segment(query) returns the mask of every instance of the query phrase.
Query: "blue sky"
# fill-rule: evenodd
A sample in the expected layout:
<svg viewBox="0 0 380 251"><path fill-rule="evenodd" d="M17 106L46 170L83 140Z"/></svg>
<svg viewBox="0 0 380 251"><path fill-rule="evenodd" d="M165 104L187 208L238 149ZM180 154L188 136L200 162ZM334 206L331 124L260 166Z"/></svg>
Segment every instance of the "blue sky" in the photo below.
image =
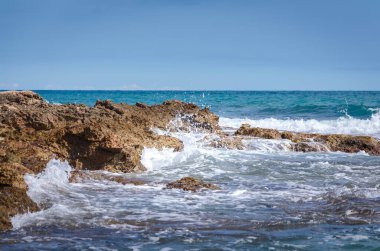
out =
<svg viewBox="0 0 380 251"><path fill-rule="evenodd" d="M181 1L157 0L128 1L124 0L0 0L0 89L179 89L290 90L380 90L380 0L317 0L313 1L295 0L224 0L207 1L185 0Z"/></svg>

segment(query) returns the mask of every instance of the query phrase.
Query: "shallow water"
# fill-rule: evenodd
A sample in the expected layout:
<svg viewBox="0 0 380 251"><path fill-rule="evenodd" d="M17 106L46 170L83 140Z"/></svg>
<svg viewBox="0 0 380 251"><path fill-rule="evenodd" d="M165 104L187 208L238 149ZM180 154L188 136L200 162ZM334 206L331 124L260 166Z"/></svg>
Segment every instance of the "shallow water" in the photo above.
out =
<svg viewBox="0 0 380 251"><path fill-rule="evenodd" d="M247 150L216 149L208 147L203 139L206 135L194 132L188 133L179 132L172 135L184 141L185 147L182 152L174 152L170 149L159 151L155 149L145 149L141 160L149 170L142 174L121 174L126 177L145 180L148 184L139 186L121 184L110 181L88 180L81 183L67 183L71 168L67 163L51 160L44 172L37 176L26 176L30 198L47 208L40 212L15 216L12 221L15 230L0 234L0 250L83 250L180 250L184 249L209 250L372 250L380 247L380 157L369 156L364 152L353 154L327 152L311 153L296 153L288 151L288 141L262 140L246 141ZM380 122L380 117L374 112L365 117L316 116L312 118L296 117L286 118L269 113L266 117L242 116L236 109L237 117L223 118L220 123L227 131L236 129L243 121L256 125L266 125L274 128L307 131L323 130L328 133L334 130L355 134L380 135L380 129L376 127ZM216 191L204 190L197 193L165 189L165 184L185 176L193 176L218 185L222 189ZM319 127L302 126L301 121L317 121Z"/></svg>

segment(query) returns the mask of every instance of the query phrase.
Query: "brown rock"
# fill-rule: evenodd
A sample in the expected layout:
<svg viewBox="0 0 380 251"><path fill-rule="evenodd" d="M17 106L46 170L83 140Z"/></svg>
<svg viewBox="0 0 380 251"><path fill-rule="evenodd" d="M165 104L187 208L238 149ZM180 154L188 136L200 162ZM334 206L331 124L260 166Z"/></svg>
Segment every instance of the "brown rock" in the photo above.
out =
<svg viewBox="0 0 380 251"><path fill-rule="evenodd" d="M19 105L33 105L40 104L44 101L43 100L39 95L31 91L3 91L5 92L1 92L0 99L0 103L4 104L9 103L15 103Z"/></svg>
<svg viewBox="0 0 380 251"><path fill-rule="evenodd" d="M251 128L249 124L242 124L240 128L235 132L235 135L239 135L250 136L268 139L282 139L281 134L278 130L261 128L252 127Z"/></svg>
<svg viewBox="0 0 380 251"><path fill-rule="evenodd" d="M355 153L360 151L364 151L371 155L376 155L376 156L380 155L380 142L376 139L372 137L368 136L355 136L347 135L333 134L331 135L319 135L315 137L316 141L324 143L332 151L339 151L351 153Z"/></svg>
<svg viewBox="0 0 380 251"><path fill-rule="evenodd" d="M171 120L177 116L183 116L184 123L195 128L210 131L219 131L218 117L206 109L201 109L193 104L188 104L178 101L168 101L160 105L146 106L142 104L135 106L124 104L115 104L111 101L97 101L95 107L91 108L81 105L51 105L46 103L36 94L32 92L0 92L0 106L6 107L0 112L0 137L4 140L0 140L0 158L4 162L22 164L27 167L38 166L37 171L46 164L50 158L55 157L66 159L74 166L92 170L102 169L126 172L146 170L140 162L140 155L143 147L172 148L178 151L182 149L183 145L181 141L173 137L155 134L148 129L155 127L165 129Z"/></svg>
<svg viewBox="0 0 380 251"><path fill-rule="evenodd" d="M291 145L291 149L292 151L301 152L324 152L329 151L329 148L325 145L321 143L315 142L299 142Z"/></svg>
<svg viewBox="0 0 380 251"><path fill-rule="evenodd" d="M144 108L148 108L148 105L144 103L140 102L138 102L135 104L137 107Z"/></svg>
<svg viewBox="0 0 380 251"><path fill-rule="evenodd" d="M221 135L218 137L213 139L212 138L208 144L208 146L216 148L223 148L231 150L235 149L240 150L244 150L245 148L244 143L243 145L242 139L241 137L231 136L227 136Z"/></svg>
<svg viewBox="0 0 380 251"><path fill-rule="evenodd" d="M143 147L174 148L177 152L183 149L183 143L175 137L154 134L150 129L154 128L167 129L168 123L175 118L180 117L184 125L208 132L219 132L218 117L206 109L201 109L193 104L189 104L179 101L167 101L160 105L148 106L140 102L134 106L124 104L116 104L109 100L103 101L97 101L94 107L73 104L63 105L55 105L47 103L36 93L29 91L8 91L0 93L0 190L4 202L2 214L7 223L0 226L0 230L10 226L6 215L14 215L13 211L22 212L22 208L7 202L9 198L13 196L9 189L17 189L17 194L22 194L20 203L32 204L27 200L26 186L23 180L24 173L40 173L45 167L47 162L53 158L68 160L71 165L77 169L94 170L106 170L114 172L140 172L146 170L140 160ZM115 176L108 179L127 184L127 180Z"/></svg>
<svg viewBox="0 0 380 251"><path fill-rule="evenodd" d="M31 171L25 167L19 164L11 163L13 164L5 163L0 163L0 187L8 186L13 187L24 189L28 188L27 187L24 180L24 175L27 173L31 173Z"/></svg>
<svg viewBox="0 0 380 251"><path fill-rule="evenodd" d="M30 212L34 212L40 209L38 207L27 195L25 189L14 187L6 186L2 186L0 190L0 231L3 230L9 229L12 227L11 223L10 218L18 214Z"/></svg>
<svg viewBox="0 0 380 251"><path fill-rule="evenodd" d="M249 136L270 139L287 139L293 142L292 150L305 152L314 151L338 151L350 153L355 153L360 151L364 151L371 155L380 155L380 142L375 138L368 136L358 136L338 134L330 134L326 135L320 134L300 133L270 129L251 127L247 124L243 124L235 133L235 135L244 136Z"/></svg>
<svg viewBox="0 0 380 251"><path fill-rule="evenodd" d="M221 189L219 187L213 184L204 182L198 179L197 179L190 177L184 177L179 180L166 184L166 188L171 189L181 189L187 191L196 192L202 189L206 189L217 190Z"/></svg>
<svg viewBox="0 0 380 251"><path fill-rule="evenodd" d="M110 110L115 112L120 115L124 114L124 110L119 107L113 103L112 102L111 100L107 100L103 101L97 100L99 101L96 101L95 107L103 107Z"/></svg>

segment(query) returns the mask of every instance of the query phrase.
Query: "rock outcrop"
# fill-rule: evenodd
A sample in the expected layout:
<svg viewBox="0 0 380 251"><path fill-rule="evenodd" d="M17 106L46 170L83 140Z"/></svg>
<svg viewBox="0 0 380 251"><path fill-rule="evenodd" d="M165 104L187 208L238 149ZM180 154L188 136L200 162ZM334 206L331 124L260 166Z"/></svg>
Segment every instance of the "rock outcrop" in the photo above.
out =
<svg viewBox="0 0 380 251"><path fill-rule="evenodd" d="M122 176L86 171L105 170L113 172L141 172L146 169L141 162L141 154L144 147L165 148L174 148L177 152L183 148L183 144L179 139L166 135L155 134L151 129L156 128L173 131L178 130L188 131L195 130L215 133L215 135L204 139L205 144L213 147L231 149L245 149L242 139L246 137L257 137L269 139L286 139L292 142L291 148L295 151L339 151L352 153L362 151L372 155L380 155L380 142L369 136L329 135L298 133L259 128L253 128L248 125L242 125L233 136L223 133L218 125L218 117L206 108L202 109L195 105L173 100L152 106L142 103L137 103L133 106L126 104L116 104L109 100L97 101L94 107L77 104L55 105L47 103L36 93L29 91L0 91L0 230L9 229L11 225L10 218L16 214L35 211L40 208L26 195L27 187L24 181L24 174L35 174L41 172L52 158L67 160L75 170L72 174L71 183L91 179L107 180L124 184L142 185L145 181L128 179ZM203 189L220 189L216 186L190 177L186 177L168 184L166 188L176 188L194 192Z"/></svg>
<svg viewBox="0 0 380 251"><path fill-rule="evenodd" d="M61 105L55 105L47 103L36 93L29 91L7 91L0 93L0 194L1 210L0 219L1 223L0 230L10 227L9 217L17 213L22 213L26 210L32 211L39 209L26 195L26 186L23 179L25 173L40 173L50 159L55 158L69 161L70 165L77 170L106 170L114 172L140 172L146 170L140 161L142 151L144 147L167 148L173 148L179 152L183 147L183 143L179 139L164 135L159 135L151 131L152 128L167 129L169 122L176 118L180 118L183 127L193 127L197 129L212 132L219 131L218 117L207 109L201 109L196 105L174 100L151 106L139 102L134 106L126 104L116 104L111 101L97 101L94 107L73 104ZM116 178L112 178L117 182L127 182Z"/></svg>
<svg viewBox="0 0 380 251"><path fill-rule="evenodd" d="M18 188L19 187L6 186L0 185L0 231L3 230L9 229L13 226L10 221L10 218L17 214L37 211L39 209L36 203L29 198L26 193L26 189Z"/></svg>
<svg viewBox="0 0 380 251"><path fill-rule="evenodd" d="M31 173L31 171L22 165L17 163L0 163L0 230L12 228L11 223L9 219L15 215L19 213L33 212L39 209L37 205L28 197L26 193L27 189L26 185L24 181L24 175L27 173Z"/></svg>
<svg viewBox="0 0 380 251"><path fill-rule="evenodd" d="M301 133L262 128L252 127L248 124L243 124L235 133L235 135L256 137L268 139L286 139L292 141L292 150L304 152L317 151L338 151L352 153L363 151L371 155L380 155L380 142L375 138L368 136L358 136L338 134L323 134Z"/></svg>
<svg viewBox="0 0 380 251"><path fill-rule="evenodd" d="M198 191L202 189L206 189L217 190L221 189L219 187L213 184L204 182L204 181L190 177L185 177L173 182L168 183L165 188L172 189L181 189L185 191L197 192Z"/></svg>

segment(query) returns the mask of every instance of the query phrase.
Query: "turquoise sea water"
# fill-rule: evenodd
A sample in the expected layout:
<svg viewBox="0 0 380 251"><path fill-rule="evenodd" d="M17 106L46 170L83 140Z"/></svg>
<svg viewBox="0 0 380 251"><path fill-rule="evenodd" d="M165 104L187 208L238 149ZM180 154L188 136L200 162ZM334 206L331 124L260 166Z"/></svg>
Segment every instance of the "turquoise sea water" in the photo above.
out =
<svg viewBox="0 0 380 251"><path fill-rule="evenodd" d="M303 91L36 91L49 101L55 103L82 103L88 105L94 105L97 100L102 100L109 99L115 102L124 102L129 104L133 104L137 102L144 102L148 104L157 104L169 99L176 99L197 104L198 105L208 107L218 115L233 118L263 118L267 117L286 118L313 118L317 119L336 118L341 116L348 115L359 118L369 118L380 106L380 92L369 92L343 91L325 92Z"/></svg>
<svg viewBox="0 0 380 251"><path fill-rule="evenodd" d="M170 150L145 149L141 161L149 170L142 174L118 174L147 181L147 186L123 185L108 181L89 180L78 184L68 183L68 174L71 168L67 163L52 160L47 166L45 172L38 176L26 176L30 197L38 203L51 206L42 212L15 216L12 221L14 230L0 234L0 250L380 250L380 157L370 156L364 152L353 154L334 152L296 153L289 151L288 142L284 141L258 139L245 141L247 150L215 149L207 146L204 136L211 136L196 132L182 132L172 133L156 130L157 133L169 134L182 139L185 147L181 153ZM342 133L380 137L380 92L280 92L172 91L36 91L51 103L82 103L93 106L98 99L109 99L130 104L141 101L149 104L160 103L168 99L177 99L207 107L220 116L220 125L228 132L234 131L243 123L249 123L254 126L304 132ZM186 176L194 176L221 186L219 191L203 191L196 193L164 189L166 183Z"/></svg>

